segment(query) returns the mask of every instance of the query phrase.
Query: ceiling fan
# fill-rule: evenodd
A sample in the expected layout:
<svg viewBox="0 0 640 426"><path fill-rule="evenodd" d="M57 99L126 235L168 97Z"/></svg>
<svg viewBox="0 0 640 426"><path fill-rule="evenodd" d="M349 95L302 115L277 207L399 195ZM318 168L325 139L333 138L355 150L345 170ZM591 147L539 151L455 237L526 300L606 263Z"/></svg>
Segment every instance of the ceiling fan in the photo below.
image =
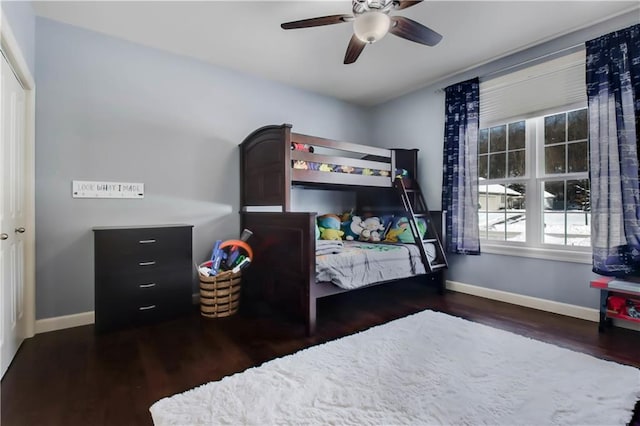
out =
<svg viewBox="0 0 640 426"><path fill-rule="evenodd" d="M399 0L352 0L353 15L344 14L319 17L283 23L281 27L286 30L330 25L354 21L354 33L348 45L345 55L344 64L350 64L355 62L367 44L371 44L379 40L389 32L397 36L411 41L429 46L434 46L440 42L442 35L419 23L403 16L389 16L390 10L402 10L422 2L422 0L413 1Z"/></svg>

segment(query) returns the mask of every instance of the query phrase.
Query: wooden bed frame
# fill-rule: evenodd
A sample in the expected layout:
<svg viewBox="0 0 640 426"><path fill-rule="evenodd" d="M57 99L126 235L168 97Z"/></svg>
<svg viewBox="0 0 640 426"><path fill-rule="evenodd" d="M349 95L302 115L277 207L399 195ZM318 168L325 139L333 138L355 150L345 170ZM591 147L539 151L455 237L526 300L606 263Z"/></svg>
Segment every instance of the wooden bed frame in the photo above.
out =
<svg viewBox="0 0 640 426"><path fill-rule="evenodd" d="M251 133L240 145L241 209L241 227L252 230L251 244L254 254L252 265L243 272L243 298L260 299L304 319L307 335L313 334L316 327L316 301L320 298L348 291L328 282L316 282L315 230L316 212L291 212L291 188L297 186L355 191L359 210L365 203L369 209L374 199L388 205L394 199L393 206L379 204L380 211L399 210L397 196L392 186L396 168L404 168L415 177L417 169L417 150L385 149L309 136L291 132L291 125L285 124L278 126L265 126ZM293 169L291 165L294 160L301 160L389 171L390 176L372 176L343 173ZM310 145L314 147L345 151L345 156L295 151L291 149L292 142ZM443 270L423 275L427 281L435 283L442 292L444 283ZM434 212L437 229L441 230L441 212Z"/></svg>

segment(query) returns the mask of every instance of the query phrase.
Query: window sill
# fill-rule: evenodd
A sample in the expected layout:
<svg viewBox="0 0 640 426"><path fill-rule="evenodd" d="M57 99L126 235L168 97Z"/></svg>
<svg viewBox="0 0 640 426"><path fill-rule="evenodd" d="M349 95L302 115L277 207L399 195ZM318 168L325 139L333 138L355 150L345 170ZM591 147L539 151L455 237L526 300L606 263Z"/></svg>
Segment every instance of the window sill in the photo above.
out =
<svg viewBox="0 0 640 426"><path fill-rule="evenodd" d="M519 245L496 244L481 241L481 253L485 253L512 256L516 256L540 259L558 261L579 263L588 264L592 264L592 255L591 251L582 251L567 249L560 249L546 248L530 247Z"/></svg>

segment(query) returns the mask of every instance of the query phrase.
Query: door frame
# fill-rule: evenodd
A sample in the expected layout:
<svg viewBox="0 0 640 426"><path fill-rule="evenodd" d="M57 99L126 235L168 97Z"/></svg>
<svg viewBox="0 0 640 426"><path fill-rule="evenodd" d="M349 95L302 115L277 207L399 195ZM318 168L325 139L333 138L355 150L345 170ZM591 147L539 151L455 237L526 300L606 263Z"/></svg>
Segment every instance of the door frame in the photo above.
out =
<svg viewBox="0 0 640 426"><path fill-rule="evenodd" d="M0 28L0 47L23 87L26 95L25 130L25 194L26 230L24 235L25 251L24 300L24 316L23 329L19 331L23 338L33 337L35 333L35 243L36 239L35 228L35 82L15 36L4 13L0 13L1 17Z"/></svg>

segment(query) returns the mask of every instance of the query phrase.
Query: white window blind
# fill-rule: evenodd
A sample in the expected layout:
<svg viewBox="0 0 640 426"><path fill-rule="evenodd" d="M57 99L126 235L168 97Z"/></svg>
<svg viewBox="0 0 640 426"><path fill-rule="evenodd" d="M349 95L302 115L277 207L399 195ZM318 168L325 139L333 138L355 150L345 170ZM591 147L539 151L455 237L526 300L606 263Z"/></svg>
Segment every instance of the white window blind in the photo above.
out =
<svg viewBox="0 0 640 426"><path fill-rule="evenodd" d="M512 118L527 118L543 114L555 108L581 104L586 105L587 99L585 77L585 49L579 51L487 80L480 83L480 128L507 121Z"/></svg>

